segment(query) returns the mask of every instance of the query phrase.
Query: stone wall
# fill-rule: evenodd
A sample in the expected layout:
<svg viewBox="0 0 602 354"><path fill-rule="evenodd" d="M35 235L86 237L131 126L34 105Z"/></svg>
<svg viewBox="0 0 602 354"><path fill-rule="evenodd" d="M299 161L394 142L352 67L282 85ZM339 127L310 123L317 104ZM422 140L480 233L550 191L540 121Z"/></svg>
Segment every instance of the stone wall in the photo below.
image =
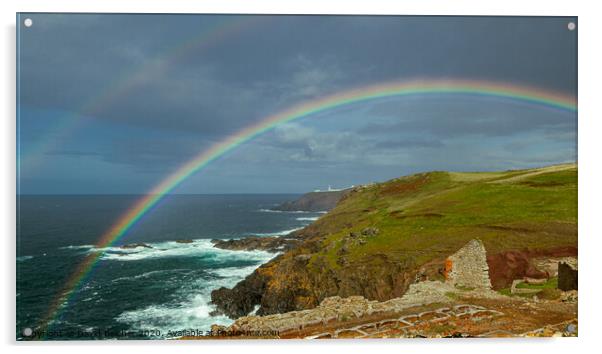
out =
<svg viewBox="0 0 602 354"><path fill-rule="evenodd" d="M488 272L489 270L486 257L486 250L481 240L473 239L458 251L446 259L445 264L445 274L446 282L457 287L462 287L478 289L491 289L491 284Z"/></svg>
<svg viewBox="0 0 602 354"><path fill-rule="evenodd" d="M283 334L288 331L299 330L311 326L325 325L332 321L345 322L366 316L381 315L400 312L408 308L435 303L447 303L451 301L447 294L458 291L451 285L436 281L424 281L410 286L409 291L400 298L395 298L382 302L368 300L361 296L352 296L345 298L337 296L325 298L316 308L262 316L252 315L238 318L226 331L276 331Z"/></svg>

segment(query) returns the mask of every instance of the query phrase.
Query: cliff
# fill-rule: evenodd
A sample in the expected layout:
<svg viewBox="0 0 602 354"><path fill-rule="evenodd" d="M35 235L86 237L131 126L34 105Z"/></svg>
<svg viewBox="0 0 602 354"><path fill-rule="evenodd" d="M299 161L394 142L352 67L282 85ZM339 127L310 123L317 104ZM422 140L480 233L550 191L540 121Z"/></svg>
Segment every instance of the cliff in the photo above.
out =
<svg viewBox="0 0 602 354"><path fill-rule="evenodd" d="M286 202L272 209L274 210L283 211L303 211L312 212L327 211L333 209L339 201L346 193L350 191L349 189L346 190L334 191L314 192L306 193L296 200L292 201Z"/></svg>
<svg viewBox="0 0 602 354"><path fill-rule="evenodd" d="M232 289L220 288L212 293L212 301L220 312L234 318L247 315L256 305L260 305L257 315L266 315L315 308L328 296L362 296L369 300L384 301L402 296L414 282L421 280L444 280L447 257L473 239L480 239L487 251L488 272L494 289L506 288L514 279L528 275L534 277L546 275L531 268L530 258L549 255L558 256L577 255L577 165L567 164L536 169L477 173L434 172L417 174L347 191L333 210L295 235L301 243L261 267Z"/></svg>

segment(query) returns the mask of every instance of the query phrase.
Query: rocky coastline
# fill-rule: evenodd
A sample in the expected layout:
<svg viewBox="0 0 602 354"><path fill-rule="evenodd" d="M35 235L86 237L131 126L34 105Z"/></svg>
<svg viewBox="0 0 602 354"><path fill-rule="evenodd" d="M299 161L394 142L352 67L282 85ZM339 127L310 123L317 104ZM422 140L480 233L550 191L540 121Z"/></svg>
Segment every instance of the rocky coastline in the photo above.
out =
<svg viewBox="0 0 602 354"><path fill-rule="evenodd" d="M221 239L212 239L211 242L213 246L217 248L238 251L251 251L260 250L275 253L288 251L301 241L293 238L285 238L285 236L262 237L258 236L251 236L246 238L238 239L223 240Z"/></svg>
<svg viewBox="0 0 602 354"><path fill-rule="evenodd" d="M275 211L294 211L317 212L328 211L335 207L336 205L351 189L345 189L347 190L327 191L313 192L307 193L295 200L283 203L271 209Z"/></svg>
<svg viewBox="0 0 602 354"><path fill-rule="evenodd" d="M509 172L505 175L474 174L468 177L444 172L434 172L403 177L379 184L357 187L346 192L333 210L315 222L285 238L215 241L216 247L238 250L260 249L282 253L260 267L232 288L218 288L211 293L211 301L216 307L214 314L223 314L235 320L253 314L264 317L319 308L329 297L348 298L358 296L368 301L384 302L405 296L414 284L429 281L442 282L452 273L449 263L459 261L449 256L475 237L483 239L475 249L487 248L487 253L476 258L487 264L471 269L476 274L487 273L489 285L499 293L510 287L516 278L549 279L552 273L535 266L538 259L548 260L556 257L575 257L577 253L576 236L577 228L571 213L559 213L556 219L541 221L518 220L508 213L520 210L503 208L506 200L500 199L483 215L484 206L466 205L458 215L454 194L462 201L485 188L498 192L501 198L512 198L509 194L520 188L551 188L536 182L541 174L547 179L555 180L558 196L564 196L576 182L566 176L576 176L576 166L566 165L539 169ZM536 199L521 200L525 212L537 211ZM474 220L463 218L474 207L479 218ZM507 206L515 209L518 195ZM470 220L472 224L454 227L454 223L465 223ZM460 288L469 288L459 283Z"/></svg>
<svg viewBox="0 0 602 354"><path fill-rule="evenodd" d="M404 295L384 301L370 300L362 296L334 296L326 298L313 308L266 315L250 315L239 312L236 320L228 327L216 325L212 327L212 337L247 337L246 333L261 333L264 338L297 338L314 339L337 338L387 338L446 337L450 338L489 337L577 336L577 294L575 290L560 292L556 298L549 300L547 292L530 291L534 299L507 296L493 290L487 271L486 251L481 240L473 240L445 260L450 268L442 281L425 280L412 283ZM253 308L252 298L248 298L247 309ZM525 310L540 312L538 316L529 315ZM575 258L563 259L575 263ZM546 258L547 263L557 260Z"/></svg>

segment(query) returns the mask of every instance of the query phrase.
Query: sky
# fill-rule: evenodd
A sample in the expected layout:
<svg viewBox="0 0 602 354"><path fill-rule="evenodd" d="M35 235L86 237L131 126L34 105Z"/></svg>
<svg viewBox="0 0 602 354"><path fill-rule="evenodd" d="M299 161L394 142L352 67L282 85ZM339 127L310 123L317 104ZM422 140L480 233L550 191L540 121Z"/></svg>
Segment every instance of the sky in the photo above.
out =
<svg viewBox="0 0 602 354"><path fill-rule="evenodd" d="M144 194L187 161L236 132L284 109L346 90L386 82L419 79L456 79L494 81L535 87L577 97L577 31L568 31L567 24L575 18L491 17L293 16L76 14L26 14L33 26L18 25L18 192L24 194ZM432 170L481 171L525 168L576 161L577 113L521 102L474 96L432 95L380 99L337 108L280 125L236 148L184 181L173 193L296 193L382 181L408 174Z"/></svg>

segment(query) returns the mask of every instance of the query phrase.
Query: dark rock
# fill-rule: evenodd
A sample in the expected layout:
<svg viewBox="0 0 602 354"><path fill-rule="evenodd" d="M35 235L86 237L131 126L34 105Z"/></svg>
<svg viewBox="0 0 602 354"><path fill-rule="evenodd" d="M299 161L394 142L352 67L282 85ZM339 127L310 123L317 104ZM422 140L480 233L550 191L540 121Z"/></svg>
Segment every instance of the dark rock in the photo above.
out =
<svg viewBox="0 0 602 354"><path fill-rule="evenodd" d="M578 290L578 270L573 267L567 263L563 262L558 262L558 289L565 291L574 290Z"/></svg>
<svg viewBox="0 0 602 354"><path fill-rule="evenodd" d="M122 245L121 248L124 249L132 249L140 247L147 248L153 248L153 247L147 244L143 243L133 243L131 244Z"/></svg>
<svg viewBox="0 0 602 354"><path fill-rule="evenodd" d="M175 241L177 243L187 244L192 243L193 243L193 240L189 239L180 239Z"/></svg>
<svg viewBox="0 0 602 354"><path fill-rule="evenodd" d="M313 308L327 297L338 295L344 297L359 295L369 299L382 301L403 295L414 279L415 269L412 263L401 263L379 254L351 261L345 257L338 261L340 267L332 268L326 256L318 254L313 258L312 267L308 267L295 260L295 256L286 252L258 268L255 272L239 283L232 289L221 288L212 292L212 301L217 308L216 314L224 314L234 319L247 314L257 305L261 305L256 314L261 316L266 315ZM299 248L305 247L302 243Z"/></svg>
<svg viewBox="0 0 602 354"><path fill-rule="evenodd" d="M378 234L379 233L379 229L375 227L369 227L362 230L361 233L364 236L374 236Z"/></svg>
<svg viewBox="0 0 602 354"><path fill-rule="evenodd" d="M534 258L545 257L556 257L577 256L577 247L561 247L542 250L510 250L495 254L487 254L487 261L489 268L489 276L494 289L502 289L511 286L513 280L527 277L536 279L543 278L548 278L549 274L536 268L530 260Z"/></svg>
<svg viewBox="0 0 602 354"><path fill-rule="evenodd" d="M345 257L341 257L337 259L337 264L341 265L342 266L347 266L349 265L349 261Z"/></svg>
<svg viewBox="0 0 602 354"><path fill-rule="evenodd" d="M274 253L289 250L300 242L297 240L280 237L258 237L254 236L241 239L231 240L226 240L212 239L211 241L216 248L240 251L262 250Z"/></svg>
<svg viewBox="0 0 602 354"><path fill-rule="evenodd" d="M338 255L343 255L349 253L349 251L347 245L343 245L337 252Z"/></svg>
<svg viewBox="0 0 602 354"><path fill-rule="evenodd" d="M310 254L299 254L301 255L297 255L294 257L295 261L299 262L304 263L308 262L312 257L312 255Z"/></svg>
<svg viewBox="0 0 602 354"><path fill-rule="evenodd" d="M253 310L255 306L261 303L262 296L265 290L266 282L263 276L256 272L254 272L236 285L233 289L222 287L211 292L211 302L216 305L217 310L212 312L213 316L221 314L225 315L233 319L247 315Z"/></svg>

